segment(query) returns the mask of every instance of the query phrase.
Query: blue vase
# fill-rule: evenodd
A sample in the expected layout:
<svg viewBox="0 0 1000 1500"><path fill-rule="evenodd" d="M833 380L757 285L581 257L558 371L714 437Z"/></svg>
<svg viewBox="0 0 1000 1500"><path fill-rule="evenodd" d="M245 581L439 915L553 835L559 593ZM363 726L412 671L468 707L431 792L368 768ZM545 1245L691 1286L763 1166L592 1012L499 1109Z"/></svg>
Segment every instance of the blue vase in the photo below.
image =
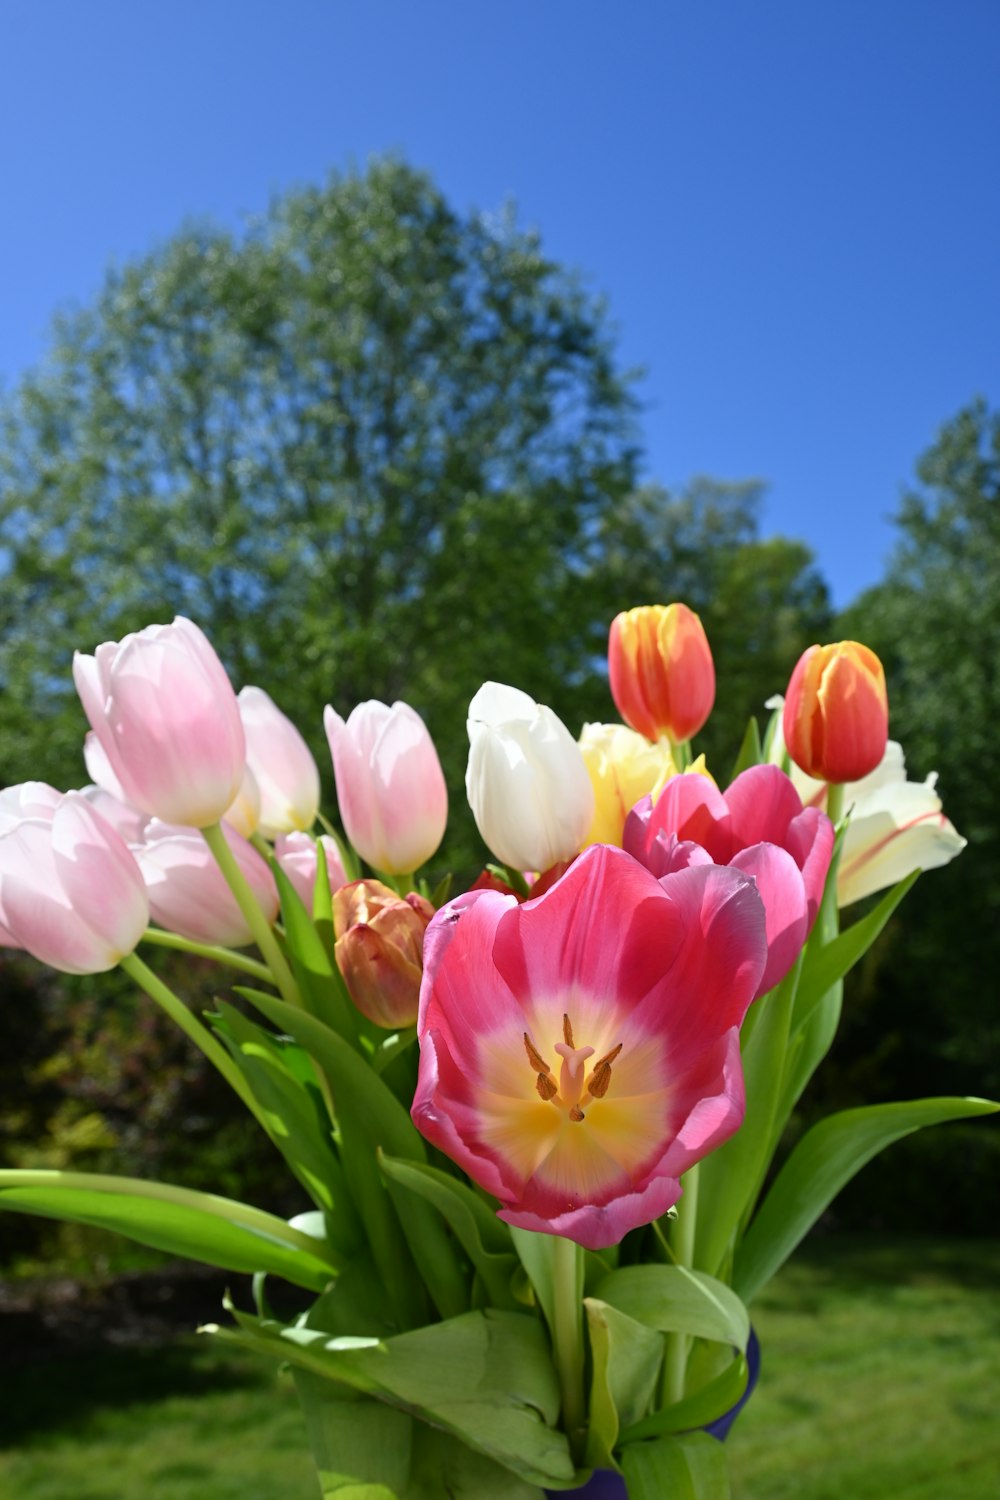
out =
<svg viewBox="0 0 1000 1500"><path fill-rule="evenodd" d="M586 1484L568 1490L547 1490L543 1492L553 1500L628 1500L628 1494L623 1476L615 1470L595 1470ZM759 1379L760 1367L760 1348L756 1334L752 1329L747 1349L748 1377L746 1389L737 1403L728 1411L701 1430L721 1442L726 1439L737 1417L749 1398Z"/></svg>

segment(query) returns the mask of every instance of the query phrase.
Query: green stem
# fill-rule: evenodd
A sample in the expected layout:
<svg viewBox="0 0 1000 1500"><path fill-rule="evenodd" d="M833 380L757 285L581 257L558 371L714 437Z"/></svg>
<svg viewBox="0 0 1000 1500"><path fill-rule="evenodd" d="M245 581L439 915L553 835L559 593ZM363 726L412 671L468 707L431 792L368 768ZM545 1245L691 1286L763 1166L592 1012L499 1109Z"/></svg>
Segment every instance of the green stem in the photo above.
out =
<svg viewBox="0 0 1000 1500"><path fill-rule="evenodd" d="M272 930L249 885L223 833L220 824L201 829L204 838L232 892L282 997L289 1003L301 1008L302 1002L296 983Z"/></svg>
<svg viewBox="0 0 1000 1500"><path fill-rule="evenodd" d="M575 1461L581 1462L586 1421L586 1407L583 1382L584 1356L582 1295L583 1277L582 1248L574 1242L556 1235L553 1250L553 1337L555 1361L561 1389L563 1427L567 1435Z"/></svg>
<svg viewBox="0 0 1000 1500"><path fill-rule="evenodd" d="M266 966L236 951L220 946L195 942L170 931L149 927L141 940L162 947L180 951L228 965L265 982L271 982L271 972Z"/></svg>
<svg viewBox="0 0 1000 1500"><path fill-rule="evenodd" d="M244 1079L224 1047L216 1038L194 1015L184 1003L134 952L121 960L121 967L165 1012L184 1032L221 1074L260 1123L264 1123L257 1104Z"/></svg>
<svg viewBox="0 0 1000 1500"><path fill-rule="evenodd" d="M680 741L668 740L673 761L677 771L681 773L687 770L692 760L690 740Z"/></svg>
<svg viewBox="0 0 1000 1500"><path fill-rule="evenodd" d="M827 789L827 797L826 808L827 814L836 828L843 815L845 786L841 783L829 783Z"/></svg>
<svg viewBox="0 0 1000 1500"><path fill-rule="evenodd" d="M671 1228L670 1238L676 1265L691 1268L694 1260L698 1205L699 1165L695 1163L682 1178L683 1193L678 1205L678 1215ZM662 1385L662 1405L667 1406L681 1400L685 1393L687 1364L691 1341L687 1334L676 1332L667 1336Z"/></svg>

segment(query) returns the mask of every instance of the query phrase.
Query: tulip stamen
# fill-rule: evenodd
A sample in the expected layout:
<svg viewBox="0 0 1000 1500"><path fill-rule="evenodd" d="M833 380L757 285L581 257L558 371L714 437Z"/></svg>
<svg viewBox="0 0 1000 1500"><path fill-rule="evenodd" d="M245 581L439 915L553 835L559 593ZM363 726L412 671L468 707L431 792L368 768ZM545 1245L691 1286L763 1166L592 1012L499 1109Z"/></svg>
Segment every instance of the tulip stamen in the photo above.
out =
<svg viewBox="0 0 1000 1500"><path fill-rule="evenodd" d="M619 1043L609 1052L596 1063L587 1086L587 1091L592 1098L601 1098L605 1096L609 1088L612 1074L611 1064L622 1051L623 1044Z"/></svg>
<svg viewBox="0 0 1000 1500"><path fill-rule="evenodd" d="M585 1066L594 1053L593 1047L576 1047L571 1020L564 1012L562 1028L564 1040L555 1044L555 1050L563 1058L558 1085L551 1068L525 1031L522 1038L530 1066L536 1071L536 1090L543 1101L552 1103L566 1114L576 1124L586 1118L580 1102L588 1098L592 1100L603 1098L608 1092L612 1075L611 1065L622 1051L623 1044L619 1043L595 1063L589 1077L585 1079Z"/></svg>
<svg viewBox="0 0 1000 1500"><path fill-rule="evenodd" d="M552 1070L531 1041L527 1032L523 1032L523 1039L526 1052L532 1067L543 1074L550 1075Z"/></svg>

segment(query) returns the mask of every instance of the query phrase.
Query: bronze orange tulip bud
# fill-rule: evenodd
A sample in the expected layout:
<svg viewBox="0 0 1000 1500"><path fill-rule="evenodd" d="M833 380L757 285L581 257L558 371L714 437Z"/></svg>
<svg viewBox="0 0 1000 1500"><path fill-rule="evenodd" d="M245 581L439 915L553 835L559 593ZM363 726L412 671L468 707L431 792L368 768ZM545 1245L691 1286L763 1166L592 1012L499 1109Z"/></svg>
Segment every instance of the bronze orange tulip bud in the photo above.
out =
<svg viewBox="0 0 1000 1500"><path fill-rule="evenodd" d="M797 766L810 776L834 784L858 781L881 764L888 738L888 703L884 671L878 656L865 645L850 640L806 649L794 670L785 696L783 731L788 753Z"/></svg>
<svg viewBox="0 0 1000 1500"><path fill-rule="evenodd" d="M336 961L351 997L358 1009L373 1023L390 1031L416 1023L422 971L423 936L435 908L415 891L402 898L378 880L360 880L342 887L333 895Z"/></svg>
<svg viewBox="0 0 1000 1500"><path fill-rule="evenodd" d="M711 651L699 616L682 603L637 607L619 614L611 625L608 656L611 694L625 722L651 741L666 736L674 744L688 740L705 724L715 701L715 673Z"/></svg>

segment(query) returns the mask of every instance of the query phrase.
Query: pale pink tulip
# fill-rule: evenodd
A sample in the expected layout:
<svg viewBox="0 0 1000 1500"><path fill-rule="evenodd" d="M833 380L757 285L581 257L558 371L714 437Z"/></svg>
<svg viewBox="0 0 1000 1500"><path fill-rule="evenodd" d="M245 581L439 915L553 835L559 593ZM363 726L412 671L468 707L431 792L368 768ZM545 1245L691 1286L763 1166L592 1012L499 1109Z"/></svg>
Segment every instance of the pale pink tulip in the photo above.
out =
<svg viewBox="0 0 1000 1500"><path fill-rule="evenodd" d="M109 801L96 803L130 843L141 841L141 829L149 820L149 814L131 806L97 735L90 730L85 736L84 758L87 769L95 785L93 791L106 793ZM242 836L248 838L257 830L260 813L260 795L254 775L247 764L238 793L224 815L224 820ZM129 821L138 826L138 832L128 825Z"/></svg>
<svg viewBox="0 0 1000 1500"><path fill-rule="evenodd" d="M317 841L302 831L279 837L275 843L275 854L279 864L295 888L307 910L312 912L317 866ZM336 840L326 835L321 835L318 841L324 849L331 891L335 892L347 882Z"/></svg>
<svg viewBox="0 0 1000 1500"><path fill-rule="evenodd" d="M171 625L151 626L118 642L103 643L92 656L76 652L73 669L76 686L88 719L126 802L164 821L202 828L219 822L240 790L245 764L245 739L237 701L221 662L202 632L186 618L177 617Z"/></svg>
<svg viewBox="0 0 1000 1500"><path fill-rule="evenodd" d="M427 929L419 1016L420 1066L412 1114L418 1129L500 1202L500 1218L524 1228L566 1236L593 1250L617 1244L626 1232L659 1217L680 1197L680 1175L739 1128L745 1108L738 1032L765 965L764 911L753 882L737 871L706 864L657 879L619 848L590 845L547 892L523 903L490 890L467 893L439 911Z"/></svg>
<svg viewBox="0 0 1000 1500"><path fill-rule="evenodd" d="M365 861L377 870L392 874L412 873L434 854L444 834L447 817L447 792L440 763L429 734L419 714L401 701L389 706L374 700L356 706L346 722L329 706L325 709L324 724L332 755L339 809L349 841Z"/></svg>
<svg viewBox="0 0 1000 1500"><path fill-rule="evenodd" d="M0 793L0 837L26 818L39 818L48 823L62 795L48 784L40 782L27 782L2 789ZM0 946L15 947L21 946L3 923L2 903L0 903Z"/></svg>
<svg viewBox="0 0 1000 1500"><path fill-rule="evenodd" d="M267 693L258 687L246 686L239 692L237 699L246 738L247 759L260 791L260 831L268 840L284 834L311 829L318 813L320 794L319 772L313 757L297 728L277 707Z"/></svg>
<svg viewBox="0 0 1000 1500"><path fill-rule="evenodd" d="M146 883L153 920L160 926L194 941L238 948L252 944L254 939L231 891L201 835L189 827L166 825L158 820L151 820L144 832L143 842L132 849ZM278 897L273 877L265 861L250 844L224 823L223 834L269 923L273 923L278 913Z"/></svg>
<svg viewBox="0 0 1000 1500"><path fill-rule="evenodd" d="M97 973L113 968L136 947L148 924L149 909L141 874L122 837L78 791L51 798L52 789L37 783L7 790L0 844L0 918L13 944L24 949L55 969L74 974ZM12 815L17 800L29 813L17 820Z"/></svg>

